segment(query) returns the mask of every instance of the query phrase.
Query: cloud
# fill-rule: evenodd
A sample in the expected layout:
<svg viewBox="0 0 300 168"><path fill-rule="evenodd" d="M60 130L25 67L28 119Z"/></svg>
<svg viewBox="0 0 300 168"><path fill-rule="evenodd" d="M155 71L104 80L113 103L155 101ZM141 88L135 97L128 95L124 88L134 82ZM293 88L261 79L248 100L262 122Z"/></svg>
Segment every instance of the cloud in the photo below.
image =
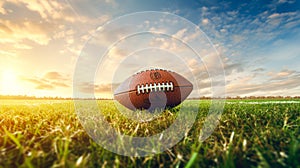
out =
<svg viewBox="0 0 300 168"><path fill-rule="evenodd" d="M0 13L2 8L4 9L8 6L11 8L12 12L5 12L4 17L0 18L0 43L10 44L10 47L14 47L17 49L33 49L33 44L29 45L28 40L35 42L37 44L47 46L51 40L58 42L60 40L64 40L65 44L63 45L64 51L69 51L74 53L75 46L74 43L82 42L83 44L86 39L81 39L83 31L84 33L88 32L91 33L91 30L94 30L97 25L102 24L112 17L107 13L95 18L83 15L76 15L67 1L44 1L34 0L30 1L14 0L0 1ZM82 45L75 49L78 50L77 48L82 48ZM106 2L110 4L114 2ZM81 35L77 33L81 31Z"/></svg>
<svg viewBox="0 0 300 168"><path fill-rule="evenodd" d="M177 40L168 38L160 37L156 37L158 38L155 38L149 42L149 45L152 47L157 47L161 49L170 51L177 52L184 50L185 50L185 46L184 48Z"/></svg>
<svg viewBox="0 0 300 168"><path fill-rule="evenodd" d="M278 0L279 5L280 4L287 3L292 4L296 2L296 0Z"/></svg>
<svg viewBox="0 0 300 168"><path fill-rule="evenodd" d="M69 4L63 1L42 1L34 0L30 1L12 0L5 1L1 1L0 6L4 7L9 5L13 12L8 13L6 12L4 17L0 19L0 37L1 35L0 43L5 43L9 42L14 44L19 43L23 43L26 39L33 41L38 44L42 45L46 45L53 39L64 39L67 44L73 44L76 39L74 39L75 34L77 29L79 30L88 31L89 26L93 25L93 29L97 24L100 24L109 19L109 15L105 15L98 18L89 18L85 16L79 16L75 15L71 8ZM73 24L72 29L69 28L71 24ZM17 11L21 11L21 16ZM77 27L73 26L78 25ZM5 19L10 18L12 19Z"/></svg>
<svg viewBox="0 0 300 168"><path fill-rule="evenodd" d="M110 59L117 59L126 58L124 57L128 56L129 53L124 49L121 49L117 47L114 47L110 49L108 53L109 54L107 54Z"/></svg>
<svg viewBox="0 0 300 168"><path fill-rule="evenodd" d="M0 30L2 33L6 33L11 34L13 31L8 27L4 24L2 23L0 23Z"/></svg>
<svg viewBox="0 0 300 168"><path fill-rule="evenodd" d="M174 37L180 39L182 39L184 35L185 33L186 35L187 29L185 28L182 29L176 32L173 36Z"/></svg>
<svg viewBox="0 0 300 168"><path fill-rule="evenodd" d="M251 71L254 72L261 72L266 70L263 68L257 68Z"/></svg>
<svg viewBox="0 0 300 168"><path fill-rule="evenodd" d="M294 74L297 72L294 70L289 70L285 69L279 72L274 74L275 73L269 73L270 77L271 75L270 81L275 80L282 80L286 79L290 77L293 77L293 73Z"/></svg>
<svg viewBox="0 0 300 168"><path fill-rule="evenodd" d="M265 79L265 75L261 76L261 78L255 79L258 76L254 75L246 76L238 78L236 81L232 81L226 88L227 95L231 96L258 95L260 94L264 96L269 95L278 95L278 92L279 93L284 96L288 95L292 96L299 95L300 93L297 89L295 89L299 87L300 79L300 72L285 69L277 73L268 73L269 78ZM296 91L291 92L289 91L294 90Z"/></svg>
<svg viewBox="0 0 300 168"><path fill-rule="evenodd" d="M228 75L232 74L234 72L242 72L244 71L243 64L241 63L225 63L224 66L225 74Z"/></svg>
<svg viewBox="0 0 300 168"><path fill-rule="evenodd" d="M52 71L54 72L47 72L44 76L45 79L54 80L64 80L65 78L58 72Z"/></svg>
<svg viewBox="0 0 300 168"><path fill-rule="evenodd" d="M273 82L269 83L253 84L248 84L232 86L227 88L227 93L230 95L239 95L250 94L255 95L255 92L263 92L265 95L269 93L270 95L273 92L288 90L295 89L293 88L299 87L300 78L298 77L299 78L294 78L286 80ZM288 94L295 95L299 94L299 92L293 92L289 93L287 92L282 94L286 95L290 95Z"/></svg>
<svg viewBox="0 0 300 168"><path fill-rule="evenodd" d="M51 83L54 87L58 86L56 87L67 87L65 88L70 87L69 85L63 82L52 81Z"/></svg>
<svg viewBox="0 0 300 168"><path fill-rule="evenodd" d="M212 7L206 8L200 10L199 27L206 33L213 43L220 43L221 46L227 48L224 54L228 56L244 57L243 53L248 54L253 54L253 52L265 45L269 42L275 39L279 36L290 32L290 29L297 26L300 21L300 11L284 12L280 13L272 12L273 10L268 9L259 13L255 15L247 15L243 14L239 11L225 11L214 10ZM209 26L202 20L209 18L210 22Z"/></svg>
<svg viewBox="0 0 300 168"><path fill-rule="evenodd" d="M58 72L52 71L53 72L48 72L43 75L45 76L39 77L22 77L22 80L29 82L35 85L35 89L42 90L53 90L57 88L58 87L62 87L66 88L70 87L69 82L70 84L70 79L66 76Z"/></svg>
<svg viewBox="0 0 300 168"><path fill-rule="evenodd" d="M277 18L281 15L277 13L274 13L269 16L267 17L270 19L272 19Z"/></svg>
<svg viewBox="0 0 300 168"><path fill-rule="evenodd" d="M15 57L18 55L14 52L6 51L0 50L0 56L7 57Z"/></svg>
<svg viewBox="0 0 300 168"><path fill-rule="evenodd" d="M18 22L18 23L7 20L0 19L0 37L1 35L0 43L12 42L13 43L20 43L25 39L27 39L33 41L38 44L43 45L47 45L51 38L48 34L53 26L45 27L45 25L36 24L35 22L30 21Z"/></svg>
<svg viewBox="0 0 300 168"><path fill-rule="evenodd" d="M108 83L95 84L87 82L84 82L79 85L79 91L82 93L87 93L92 94L90 93L103 94L112 94L112 89L117 87L120 84L118 83L119 84L113 83L114 84Z"/></svg>
<svg viewBox="0 0 300 168"><path fill-rule="evenodd" d="M285 27L291 28L295 22L299 22L300 18L299 15L300 13L298 12L284 12L282 13L273 13L269 15L266 21L266 23L267 23L273 26L274 28L278 27L282 29L287 28ZM276 31L275 29L274 31Z"/></svg>
<svg viewBox="0 0 300 168"><path fill-rule="evenodd" d="M232 40L235 44L239 43L245 39L245 37L241 35L232 35Z"/></svg>
<svg viewBox="0 0 300 168"><path fill-rule="evenodd" d="M4 1L0 1L0 14L4 15L7 14L7 10L4 8L4 4L5 2Z"/></svg>
<svg viewBox="0 0 300 168"><path fill-rule="evenodd" d="M73 14L71 10L68 5L62 1L45 1L33 0L29 1L15 0L8 0L8 2L15 4L19 6L24 6L30 11L38 13L41 17L43 19L47 20L47 21L55 19L56 20L62 20L70 22L75 22L77 19Z"/></svg>
<svg viewBox="0 0 300 168"><path fill-rule="evenodd" d="M77 16L82 16L86 18L100 18L101 16L109 14L110 15L116 13L117 10L119 10L119 4L113 0L96 0L98 1L92 0L83 0L85 1L79 0L67 0L65 1L72 10Z"/></svg>
<svg viewBox="0 0 300 168"><path fill-rule="evenodd" d="M203 25L207 25L209 23L209 19L205 18L206 19L202 19L202 23Z"/></svg>
<svg viewBox="0 0 300 168"><path fill-rule="evenodd" d="M36 89L41 90L53 90L54 88L54 86L50 84L42 83L41 83L37 84L38 85L34 88Z"/></svg>
<svg viewBox="0 0 300 168"><path fill-rule="evenodd" d="M118 5L115 0L105 0L105 4L106 3L109 5L116 7Z"/></svg>
<svg viewBox="0 0 300 168"><path fill-rule="evenodd" d="M203 34L197 29L194 31L189 30L186 28L182 28L184 29L179 30L173 35L172 36L172 37L187 43L192 41L196 39L197 38L201 37Z"/></svg>
<svg viewBox="0 0 300 168"><path fill-rule="evenodd" d="M32 46L24 44L19 43L15 43L14 46L14 48L18 49L29 50L33 48Z"/></svg>
<svg viewBox="0 0 300 168"><path fill-rule="evenodd" d="M43 80L44 79L32 78L27 78L23 77L22 80L29 82L35 85L35 89L42 90L53 90L54 88L55 87L48 82Z"/></svg>
<svg viewBox="0 0 300 168"><path fill-rule="evenodd" d="M300 11L293 11L279 12L268 7L257 10L254 13L246 14L242 11L215 10L210 7L200 8L199 21L199 26L207 35L211 39L213 43L218 44L217 49L219 52L221 48L221 55L225 56L228 60L223 60L226 74L227 84L228 84L227 89L229 95L249 94L254 94L263 93L265 89L267 93L273 93L280 90L280 86L285 89L285 85L292 87L286 94L293 93L292 89L295 88L296 76L292 76L292 70L273 73L272 76L268 76L269 65L276 64L273 60L280 58L282 63L284 61L295 59L297 55L297 48L290 44L286 47L281 45L269 47L275 41L273 40L289 38L287 34L294 34L298 32L297 26L299 26L300 20ZM203 20L207 18L211 21L207 24ZM282 80L287 80L290 81L286 83ZM288 1L281 1L284 3Z"/></svg>

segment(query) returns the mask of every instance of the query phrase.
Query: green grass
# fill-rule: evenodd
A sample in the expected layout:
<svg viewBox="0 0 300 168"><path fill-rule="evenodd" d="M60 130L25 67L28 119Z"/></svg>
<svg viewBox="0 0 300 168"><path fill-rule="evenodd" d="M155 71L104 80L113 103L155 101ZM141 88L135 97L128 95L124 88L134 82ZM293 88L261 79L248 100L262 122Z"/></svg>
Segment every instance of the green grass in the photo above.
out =
<svg viewBox="0 0 300 168"><path fill-rule="evenodd" d="M226 104L221 118L212 135L203 142L198 141L205 117L209 110L209 101L201 101L201 106L196 121L191 129L180 142L170 149L160 154L144 157L128 157L115 154L103 148L91 139L87 134L80 123L75 112L73 101L44 100L16 101L1 100L0 107L0 167L300 167L300 104L296 103L274 104L247 104L238 103ZM99 101L98 105L102 108L108 122L117 130L128 135L139 136L148 136L158 133L167 128L177 118L178 108L170 109L161 114L152 122L139 122L129 119L117 112L112 101ZM190 101L190 110L197 108L197 104Z"/></svg>

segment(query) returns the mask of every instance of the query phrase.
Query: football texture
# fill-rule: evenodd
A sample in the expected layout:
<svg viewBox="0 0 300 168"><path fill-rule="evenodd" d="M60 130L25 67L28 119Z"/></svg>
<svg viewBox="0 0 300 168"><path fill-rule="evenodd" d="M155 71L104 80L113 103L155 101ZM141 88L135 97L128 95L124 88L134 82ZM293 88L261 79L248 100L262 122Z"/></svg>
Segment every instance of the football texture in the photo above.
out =
<svg viewBox="0 0 300 168"><path fill-rule="evenodd" d="M160 110L174 107L178 105L187 98L193 89L192 83L177 73L166 70L158 69L153 69L149 70L143 71L131 76L118 86L114 93L114 99L124 106L132 110L143 110L153 111L157 109Z"/></svg>

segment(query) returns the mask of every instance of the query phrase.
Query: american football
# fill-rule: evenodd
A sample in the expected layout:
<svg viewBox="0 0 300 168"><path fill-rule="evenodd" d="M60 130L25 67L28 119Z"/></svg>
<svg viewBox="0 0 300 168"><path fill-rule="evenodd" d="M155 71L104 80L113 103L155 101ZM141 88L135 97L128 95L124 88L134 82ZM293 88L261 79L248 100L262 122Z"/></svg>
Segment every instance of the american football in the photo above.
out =
<svg viewBox="0 0 300 168"><path fill-rule="evenodd" d="M186 99L193 89L193 84L182 76L174 72L166 70L160 69L152 69L150 70L143 71L131 76L118 86L114 93L114 99L124 106L132 110L145 110L152 111L157 109L161 110L162 109L171 108L176 106Z"/></svg>

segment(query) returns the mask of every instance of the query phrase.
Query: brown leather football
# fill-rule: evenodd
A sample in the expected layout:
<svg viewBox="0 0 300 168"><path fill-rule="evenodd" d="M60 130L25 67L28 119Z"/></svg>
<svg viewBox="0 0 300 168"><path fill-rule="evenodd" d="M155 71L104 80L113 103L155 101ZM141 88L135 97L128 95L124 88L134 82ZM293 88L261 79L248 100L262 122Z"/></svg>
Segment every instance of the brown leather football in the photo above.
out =
<svg viewBox="0 0 300 168"><path fill-rule="evenodd" d="M174 107L180 104L184 100L186 99L193 89L193 85L186 79L180 75L174 72L169 71L160 69L153 69L140 72L130 77L123 82L118 87L114 92L114 97L119 103L132 110L140 110L145 109L149 111L152 111L156 109L164 109Z"/></svg>

